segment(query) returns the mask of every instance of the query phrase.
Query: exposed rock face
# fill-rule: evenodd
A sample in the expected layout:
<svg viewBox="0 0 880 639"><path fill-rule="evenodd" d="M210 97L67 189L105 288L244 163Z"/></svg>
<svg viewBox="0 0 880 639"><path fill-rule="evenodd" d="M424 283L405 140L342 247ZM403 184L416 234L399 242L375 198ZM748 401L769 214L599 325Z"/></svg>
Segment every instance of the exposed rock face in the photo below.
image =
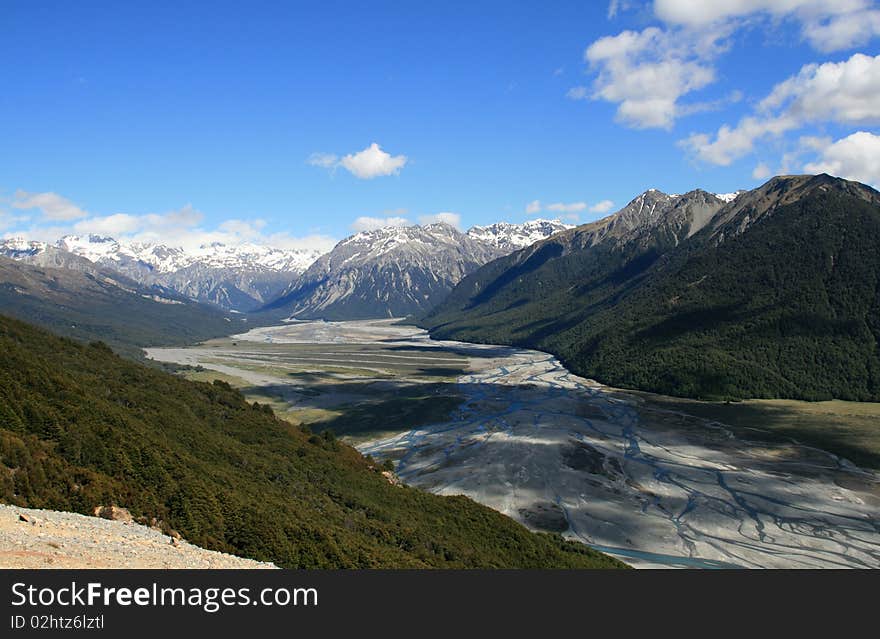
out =
<svg viewBox="0 0 880 639"><path fill-rule="evenodd" d="M125 523L129 523L133 522L133 517L127 509L113 505L109 506L99 506L94 508L94 516L114 521L119 521Z"/></svg>
<svg viewBox="0 0 880 639"><path fill-rule="evenodd" d="M581 250L601 244L621 244L633 241L646 245L660 238L675 245L702 229L726 203L714 194L699 189L680 195L669 195L655 189L651 189L636 197L624 207L612 215L592 223L582 225L558 234L529 248L537 249L551 242L561 246L564 254L574 250Z"/></svg>
<svg viewBox="0 0 880 639"><path fill-rule="evenodd" d="M649 267L654 261L705 227L726 204L713 194L698 189L682 195L669 195L652 188L638 196L617 212L600 220L562 231L511 254L492 261L462 280L444 300L432 309L425 321L430 326L444 323L448 313L475 309L474 317L513 309L524 303L540 306L543 301L531 288L548 285L547 295L560 293L550 283L550 276L538 277L536 273L563 260L578 263L569 267L579 273L578 286L584 287L608 277L626 278ZM564 273L557 273L552 276L562 278L564 287L570 289L575 283ZM503 290L507 293L490 304L484 304ZM548 312L540 309L536 314L542 316ZM530 289L520 291L523 286Z"/></svg>
<svg viewBox="0 0 880 639"><path fill-rule="evenodd" d="M283 310L293 319L345 320L421 315L440 302L463 277L491 260L570 227L558 221L537 220L520 224L499 223L484 227L474 227L464 234L448 224L386 228L358 233L342 241L329 253L321 257L300 277L294 281L284 294L266 308Z"/></svg>
<svg viewBox="0 0 880 639"><path fill-rule="evenodd" d="M283 249L251 244L232 246L217 242L190 250L165 244L125 242L101 235L65 236L53 244L17 238L0 240L0 255L36 266L71 269L89 273L106 272L122 275L142 286L165 290L228 310L249 312L270 304L273 309L288 305L290 294L306 286L309 290L306 296L300 290L290 311L304 317L358 318L408 314L426 310L466 274L487 261L571 227L556 220L535 220L519 224L500 223L472 228L464 235L448 225L437 224L424 227L388 228L358 234L342 241L333 249L337 255L320 267L315 264L324 249ZM309 268L309 277L300 277ZM387 290L381 290L387 278Z"/></svg>
<svg viewBox="0 0 880 639"><path fill-rule="evenodd" d="M876 205L880 204L880 196L877 191L863 184L834 177L824 174L814 175L777 176L756 189L742 193L713 220L710 227L712 236L717 243L721 243L727 238L740 235L756 222L781 207L796 202L813 194L819 194L835 191L868 203Z"/></svg>
<svg viewBox="0 0 880 639"><path fill-rule="evenodd" d="M448 224L439 223L426 226L397 227L361 232L342 241L329 253L319 258L271 307L285 310L294 319L361 319L383 317L401 317L425 312L446 295L461 278L490 260L503 254L501 249L469 237Z"/></svg>

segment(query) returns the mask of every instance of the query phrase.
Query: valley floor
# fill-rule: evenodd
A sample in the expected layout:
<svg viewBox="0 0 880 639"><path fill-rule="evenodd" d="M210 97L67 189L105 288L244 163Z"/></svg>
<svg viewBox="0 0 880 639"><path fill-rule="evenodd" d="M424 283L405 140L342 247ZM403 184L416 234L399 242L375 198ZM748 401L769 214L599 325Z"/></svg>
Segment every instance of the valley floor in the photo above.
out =
<svg viewBox="0 0 880 639"><path fill-rule="evenodd" d="M873 405L848 404L760 403L726 406L619 391L569 373L554 357L537 351L431 340L422 330L384 320L361 322L296 322L186 349L149 349L152 358L203 367L185 374L197 378L224 378L255 398L271 398L279 415L318 430L327 427L350 438L364 454L395 461L397 473L404 482L439 494L465 494L536 529L557 531L639 566L722 567L880 567L880 476L876 473L874 427L880 426L880 411ZM837 431L861 434L844 459L834 437L824 433L823 424L832 424Z"/></svg>

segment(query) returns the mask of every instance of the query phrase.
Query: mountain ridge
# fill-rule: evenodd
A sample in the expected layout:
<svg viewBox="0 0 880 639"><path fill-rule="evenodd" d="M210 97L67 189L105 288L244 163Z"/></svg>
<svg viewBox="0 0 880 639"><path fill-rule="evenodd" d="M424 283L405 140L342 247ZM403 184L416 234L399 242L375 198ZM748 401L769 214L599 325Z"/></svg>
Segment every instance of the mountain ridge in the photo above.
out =
<svg viewBox="0 0 880 639"><path fill-rule="evenodd" d="M28 321L60 334L83 341L102 340L120 352L135 358L142 357L141 347L152 345L184 344L246 330L250 324L246 318L195 302L173 291L157 286L145 287L118 273L104 269L84 259L62 251L51 249L36 256L39 262L49 263L45 267L0 256L0 312ZM65 266L59 268L53 263L56 258L63 259Z"/></svg>
<svg viewBox="0 0 880 639"><path fill-rule="evenodd" d="M165 287L196 301L214 305L222 309L247 312L276 308L272 303L291 292L291 282L299 277L320 257L328 252L318 249L283 249L252 243L230 245L219 242L208 243L191 250L162 243L138 242L121 242L108 235L65 235L53 243L26 240L20 236L0 240L0 255L38 266L50 266L83 270L110 269L142 285ZM472 245L464 248L482 261L494 251L511 251L570 226L559 221L541 219L518 224L502 222L483 227L473 226L463 236L486 246L485 251ZM395 226L373 231L365 231L343 239L337 246L370 238L378 232L396 234ZM413 298L419 293L401 293L411 301L399 308L417 307L422 303ZM466 270L472 266L465 256L459 261ZM452 272L453 281L460 279L460 273ZM75 262L74 257L91 262ZM418 230L424 226L403 227ZM408 231L417 238L418 231Z"/></svg>
<svg viewBox="0 0 880 639"><path fill-rule="evenodd" d="M576 373L612 385L696 398L780 397L784 398L877 400L880 396L880 361L877 354L880 266L876 248L880 243L880 195L872 188L825 175L779 177L726 203L703 191L691 191L689 206L668 206L659 226L642 214L642 227L624 224L638 198L609 218L571 230L493 262L463 279L446 300L419 321L434 337L489 343L506 343L549 351L562 359Z"/></svg>
<svg viewBox="0 0 880 639"><path fill-rule="evenodd" d="M322 252L317 249L282 249L254 244L228 245L217 241L191 250L160 243L120 242L109 236L91 234L82 236L67 234L54 243L30 241L19 237L0 240L0 255L39 265L42 254L62 251L88 260L98 267L113 270L145 286L157 285L172 289L194 300L214 305L226 310L250 311L273 299L289 284L291 277L305 270Z"/></svg>
<svg viewBox="0 0 880 639"><path fill-rule="evenodd" d="M424 313L446 295L461 278L481 265L538 236L544 236L563 230L567 226L557 221L538 220L533 223L516 224L500 223L487 227L474 227L465 233L450 225L441 223L400 227L389 227L359 232L340 241L333 250L319 258L273 302L262 309L266 312L280 312L292 318L341 320L409 316Z"/></svg>

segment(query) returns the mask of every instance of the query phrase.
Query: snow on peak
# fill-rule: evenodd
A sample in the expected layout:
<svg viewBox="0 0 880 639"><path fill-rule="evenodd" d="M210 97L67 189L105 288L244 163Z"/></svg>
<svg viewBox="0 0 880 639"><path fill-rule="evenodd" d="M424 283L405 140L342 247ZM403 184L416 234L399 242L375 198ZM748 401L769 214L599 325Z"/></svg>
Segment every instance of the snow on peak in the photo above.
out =
<svg viewBox="0 0 880 639"><path fill-rule="evenodd" d="M110 259L116 261L120 260L118 254L121 248L116 241L109 237L92 234L87 236L67 235L58 240L54 245L58 248L67 251L88 259L93 262L97 262L102 259Z"/></svg>
<svg viewBox="0 0 880 639"><path fill-rule="evenodd" d="M345 247L346 251L356 251L347 257L346 261L352 261L357 253L358 260L367 261L378 257L402 247L411 246L420 246L424 248L440 244L445 245L456 242L461 235L453 226L442 222L425 225L393 226L384 227L359 232L343 240L337 244L337 248Z"/></svg>
<svg viewBox="0 0 880 639"><path fill-rule="evenodd" d="M729 193L717 193L713 195L726 203L732 202L740 195L746 191L743 190L739 190Z"/></svg>
<svg viewBox="0 0 880 639"><path fill-rule="evenodd" d="M564 223L559 220L536 219L517 224L500 222L485 226L475 226L467 231L467 235L473 239L485 242L502 249L515 250L528 246L561 231L574 227L574 225Z"/></svg>
<svg viewBox="0 0 880 639"><path fill-rule="evenodd" d="M286 272L302 272L324 252L317 249L283 249L249 243L234 246L219 242L212 242L191 250L163 244L144 242L120 242L111 237L92 234L87 236L67 235L58 240L54 247L77 255L99 264L117 264L125 262L139 262L160 273L172 273L191 266L214 268ZM0 253L9 255L13 253L27 251L31 255L44 250L49 244L38 242L28 242L22 238L13 238L0 242Z"/></svg>
<svg viewBox="0 0 880 639"><path fill-rule="evenodd" d="M12 258L17 259L38 254L44 251L48 245L44 242L36 241L30 241L21 236L17 236L0 240L0 255Z"/></svg>

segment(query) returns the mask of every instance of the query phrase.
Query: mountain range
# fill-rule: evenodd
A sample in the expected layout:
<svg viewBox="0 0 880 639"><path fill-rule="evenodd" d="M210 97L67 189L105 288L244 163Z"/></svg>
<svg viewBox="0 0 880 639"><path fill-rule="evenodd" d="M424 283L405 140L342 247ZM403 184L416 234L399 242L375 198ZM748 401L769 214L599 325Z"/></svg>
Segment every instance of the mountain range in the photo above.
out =
<svg viewBox="0 0 880 639"><path fill-rule="evenodd" d="M426 315L421 322L435 337L526 346L554 353L574 372L612 385L698 398L778 397L808 399L880 400L880 251L880 193L867 186L822 174L815 176L779 176L756 189L723 198L698 190L678 196L648 190L612 216L563 232L487 264L462 280L445 301Z"/></svg>
<svg viewBox="0 0 880 639"><path fill-rule="evenodd" d="M157 286L144 286L116 272L99 267L94 263L65 251L49 247L34 256L30 264L0 256L0 312L43 327L58 334L84 341L103 341L121 353L138 358L142 355L141 348L152 345L186 344L248 329L254 322L241 314L231 313L193 301L172 290Z"/></svg>
<svg viewBox="0 0 880 639"><path fill-rule="evenodd" d="M775 177L755 190L719 195L700 190L670 195L651 188L605 219L574 227L553 223L475 227L464 233L446 224L364 231L347 238L312 263L271 249L210 246L197 256L165 247L128 245L103 237L67 238L52 245L7 239L0 260L0 501L25 506L89 513L102 504L124 504L138 520L178 531L197 545L297 568L438 567L615 567L619 562L555 535L531 533L513 521L464 497L442 497L395 484L392 473L325 432L319 434L277 419L269 406L251 403L224 381L193 382L117 356L109 347L133 355L141 345L189 343L248 330L261 316L219 309L219 304L261 304L256 290L235 282L236 274L301 271L263 311L280 317L342 319L412 315L437 338L522 346L552 352L573 372L610 385L688 397L720 399L761 398L880 400L880 193L866 185L824 175ZM196 279L214 269L225 284L182 290L186 272ZM60 337L4 315L12 315L75 340Z"/></svg>
<svg viewBox="0 0 880 639"><path fill-rule="evenodd" d="M607 218L575 227L541 220L519 225L501 223L462 232L446 224L367 230L345 239L306 267L312 256L262 247L207 246L194 253L162 246L127 245L105 237L65 238L53 245L15 240L3 241L0 253L18 259L0 263L0 309L65 334L86 339L106 339L115 345L177 343L285 318L338 320L414 316L437 337L525 346L555 353L573 372L614 385L689 397L720 398L758 397L880 399L880 361L877 350L880 287L878 194L872 187L824 175L780 176L753 190L718 195L701 190L669 195L651 188ZM262 311L245 318L236 313L210 312L192 299ZM255 290L260 272L273 281L262 292Z"/></svg>
<svg viewBox="0 0 880 639"><path fill-rule="evenodd" d="M214 305L227 310L250 311L274 299L289 283L294 276L307 268L322 252L317 249L283 249L253 244L231 246L217 242L188 250L163 244L121 242L109 237L91 234L84 236L67 235L52 244L16 238L0 241L0 255L43 266L47 253L56 255L60 251L81 257L106 270L114 271L142 285L166 287L193 300Z"/></svg>
<svg viewBox="0 0 880 639"><path fill-rule="evenodd" d="M489 244L506 253L523 248L567 229L573 228L575 225L563 223L559 220L536 219L517 224L505 222L499 222L485 226L473 226L465 232L469 238Z"/></svg>
<svg viewBox="0 0 880 639"><path fill-rule="evenodd" d="M480 266L519 247L567 228L560 223L543 221L539 224L519 225L507 224L473 228L464 234L449 224L439 223L425 226L391 227L358 233L338 243L331 252L321 257L290 285L283 295L267 308L281 310L291 318L341 320L383 317L402 317L425 313L442 300L463 277Z"/></svg>
<svg viewBox="0 0 880 639"><path fill-rule="evenodd" d="M329 317L348 319L366 314L371 317L424 312L440 300L462 276L491 259L570 227L558 221L534 220L519 224L500 223L485 227L474 227L465 234L441 226L425 227L388 228L361 233L345 239L333 249L334 257L317 266L315 262L324 252L318 249L284 249L254 244L229 245L216 242L189 249L154 243L125 242L101 235L65 236L52 244L20 238L0 239L0 255L33 265L77 270L114 272L142 286L168 289L192 300L239 312L267 310L271 316L287 305L291 308L282 312L312 317L326 311ZM380 280L387 276L392 284L386 293L367 292L370 269ZM318 287L323 274L337 282L324 281L312 299L305 302L302 287ZM412 274L396 281L394 273L385 270L390 259L399 260L398 271ZM364 278L351 276L352 267L365 272ZM307 277L298 277L315 265ZM425 251L437 239L437 245ZM437 276L424 275L426 270ZM350 285L352 291L341 290Z"/></svg>

